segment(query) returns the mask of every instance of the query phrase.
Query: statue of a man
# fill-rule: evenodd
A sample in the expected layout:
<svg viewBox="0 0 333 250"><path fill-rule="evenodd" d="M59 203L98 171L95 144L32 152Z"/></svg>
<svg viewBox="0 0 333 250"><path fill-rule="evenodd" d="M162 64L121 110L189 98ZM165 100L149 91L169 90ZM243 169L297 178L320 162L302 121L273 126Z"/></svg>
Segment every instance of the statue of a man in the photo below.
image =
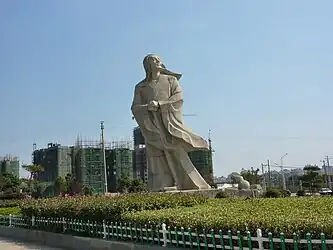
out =
<svg viewBox="0 0 333 250"><path fill-rule="evenodd" d="M211 188L195 168L188 156L188 151L199 149L208 149L207 142L199 136L192 133L184 125L182 115L183 93L178 81L181 77L181 74L175 73L166 69L159 56L151 54L144 57L143 64L146 73L146 77L135 86L135 90L133 102L131 108L133 115L137 122L145 139L147 153L148 167L148 188L153 191L157 191L171 189L185 190L196 189L207 189Z"/></svg>

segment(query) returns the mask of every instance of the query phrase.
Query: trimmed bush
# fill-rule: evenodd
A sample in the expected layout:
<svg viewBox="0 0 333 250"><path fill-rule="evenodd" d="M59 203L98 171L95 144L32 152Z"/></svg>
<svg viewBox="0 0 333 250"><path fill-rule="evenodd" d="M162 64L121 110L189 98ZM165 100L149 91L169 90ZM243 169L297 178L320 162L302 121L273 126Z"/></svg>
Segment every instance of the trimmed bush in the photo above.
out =
<svg viewBox="0 0 333 250"><path fill-rule="evenodd" d="M282 197L291 197L291 191L287 190L283 190L283 189L279 192L281 192Z"/></svg>
<svg viewBox="0 0 333 250"><path fill-rule="evenodd" d="M267 198L278 198L282 196L282 194L280 190L276 189L269 189L265 192L264 197Z"/></svg>
<svg viewBox="0 0 333 250"><path fill-rule="evenodd" d="M26 198L26 194L21 193L5 192L1 192L0 195L0 200L15 200L24 199Z"/></svg>
<svg viewBox="0 0 333 250"><path fill-rule="evenodd" d="M146 210L157 210L169 208L188 207L205 203L207 198L197 195L182 194L176 193L178 194L129 194L116 197L107 197L103 196L95 197L71 197L63 198L61 197L26 201L21 204L22 215L30 217L35 216L52 218L53 217L63 217L75 219L98 221L103 221L103 220L115 222L121 220L121 215L125 212L132 212Z"/></svg>
<svg viewBox="0 0 333 250"><path fill-rule="evenodd" d="M135 223L143 225L167 223L168 226L180 228L181 227L201 230L203 229L227 232L230 229L235 235L237 231L244 232L248 230L255 235L257 229L260 228L265 236L267 237L268 232L272 232L275 237L279 237L280 233L284 232L287 237L291 237L294 232L304 238L306 233L310 232L313 238L320 238L320 233L325 233L328 238L333 238L333 222L332 218L333 210L333 197L308 198L304 198L300 199L290 198L262 199L253 199L249 200L241 199L226 199L222 200L216 199L212 199L207 203L193 207L185 208L168 209L152 211L128 212L122 215L122 221Z"/></svg>
<svg viewBox="0 0 333 250"><path fill-rule="evenodd" d="M215 197L216 198L228 198L228 196L227 192L223 191L219 192L218 192Z"/></svg>
<svg viewBox="0 0 333 250"><path fill-rule="evenodd" d="M4 207L0 208L0 215L5 216L14 215L19 216L17 215L21 215L21 211L19 207Z"/></svg>
<svg viewBox="0 0 333 250"><path fill-rule="evenodd" d="M298 190L296 194L298 196L306 196L306 194L304 190Z"/></svg>
<svg viewBox="0 0 333 250"><path fill-rule="evenodd" d="M0 208L12 207L16 207L20 205L22 202L22 200L0 200Z"/></svg>

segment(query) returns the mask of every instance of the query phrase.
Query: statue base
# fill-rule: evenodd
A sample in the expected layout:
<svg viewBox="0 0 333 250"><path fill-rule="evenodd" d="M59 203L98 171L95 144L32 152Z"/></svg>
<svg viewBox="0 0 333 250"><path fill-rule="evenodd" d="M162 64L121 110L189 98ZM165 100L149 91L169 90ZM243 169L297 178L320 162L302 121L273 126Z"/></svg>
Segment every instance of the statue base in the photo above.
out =
<svg viewBox="0 0 333 250"><path fill-rule="evenodd" d="M258 198L256 197L261 197L263 193L261 190L253 189L239 190L236 188L227 188L224 190L228 195L230 197L241 197L245 198L249 197L249 198L253 197ZM170 190L162 192L164 193L174 193L193 194L199 194L205 196L203 197L211 198L215 198L217 194L223 191L222 189L217 189L213 188L211 189L207 189L197 190L199 189L193 190Z"/></svg>
<svg viewBox="0 0 333 250"><path fill-rule="evenodd" d="M184 190L172 190L164 191L164 193L175 193L192 194L200 194L206 197L211 198L215 198L216 194L222 191L221 189L217 189L211 188L213 189L202 189Z"/></svg>
<svg viewBox="0 0 333 250"><path fill-rule="evenodd" d="M163 191L169 192L167 191L177 191L177 187L176 186L172 186L170 187L165 187L164 186Z"/></svg>

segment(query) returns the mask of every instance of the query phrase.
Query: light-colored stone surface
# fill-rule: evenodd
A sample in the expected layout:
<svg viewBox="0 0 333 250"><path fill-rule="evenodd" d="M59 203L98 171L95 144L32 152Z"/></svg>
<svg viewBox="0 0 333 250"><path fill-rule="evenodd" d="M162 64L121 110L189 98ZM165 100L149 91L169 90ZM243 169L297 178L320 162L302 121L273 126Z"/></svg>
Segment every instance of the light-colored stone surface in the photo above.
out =
<svg viewBox="0 0 333 250"><path fill-rule="evenodd" d="M212 189L200 190L177 190L167 191L164 193L177 193L194 194L199 194L205 197L211 198L215 198L217 194L223 190L219 189L211 188Z"/></svg>
<svg viewBox="0 0 333 250"><path fill-rule="evenodd" d="M65 250L63 249L57 248L53 248L41 245L30 243L25 243L18 241L10 239L2 238L0 236L0 249L3 250Z"/></svg>
<svg viewBox="0 0 333 250"><path fill-rule="evenodd" d="M180 190L201 189L210 189L210 187L196 169L189 158L187 152L196 149L208 149L208 144L203 138L193 133L184 124L182 115L183 93L178 81L181 77L181 74L175 73L166 69L159 56L153 55L149 55L144 58L143 64L146 74L145 78L135 86L135 91L133 101L131 108L133 115L139 125L146 142L148 165L148 188L153 191L160 191L166 188L175 187Z"/></svg>
<svg viewBox="0 0 333 250"><path fill-rule="evenodd" d="M250 183L248 181L244 180L243 176L242 176L239 174L235 172L234 171L231 175L231 177L238 185L238 189L241 190L246 190L250 189Z"/></svg>

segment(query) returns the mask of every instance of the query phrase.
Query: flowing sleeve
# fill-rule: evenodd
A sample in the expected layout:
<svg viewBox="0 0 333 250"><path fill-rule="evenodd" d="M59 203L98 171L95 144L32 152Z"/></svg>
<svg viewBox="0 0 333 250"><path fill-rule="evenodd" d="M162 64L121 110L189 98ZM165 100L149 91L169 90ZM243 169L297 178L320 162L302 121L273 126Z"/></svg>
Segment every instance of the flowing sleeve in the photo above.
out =
<svg viewBox="0 0 333 250"><path fill-rule="evenodd" d="M148 104L142 104L141 91L140 92L141 88L138 86L136 86L134 92L134 96L133 101L131 107L132 112L134 116L135 116L137 112L143 109L147 109Z"/></svg>
<svg viewBox="0 0 333 250"><path fill-rule="evenodd" d="M183 105L183 92L176 77L170 77L170 96L168 100L166 101L159 101L159 105L161 109L162 112L168 110L171 106L176 109Z"/></svg>

